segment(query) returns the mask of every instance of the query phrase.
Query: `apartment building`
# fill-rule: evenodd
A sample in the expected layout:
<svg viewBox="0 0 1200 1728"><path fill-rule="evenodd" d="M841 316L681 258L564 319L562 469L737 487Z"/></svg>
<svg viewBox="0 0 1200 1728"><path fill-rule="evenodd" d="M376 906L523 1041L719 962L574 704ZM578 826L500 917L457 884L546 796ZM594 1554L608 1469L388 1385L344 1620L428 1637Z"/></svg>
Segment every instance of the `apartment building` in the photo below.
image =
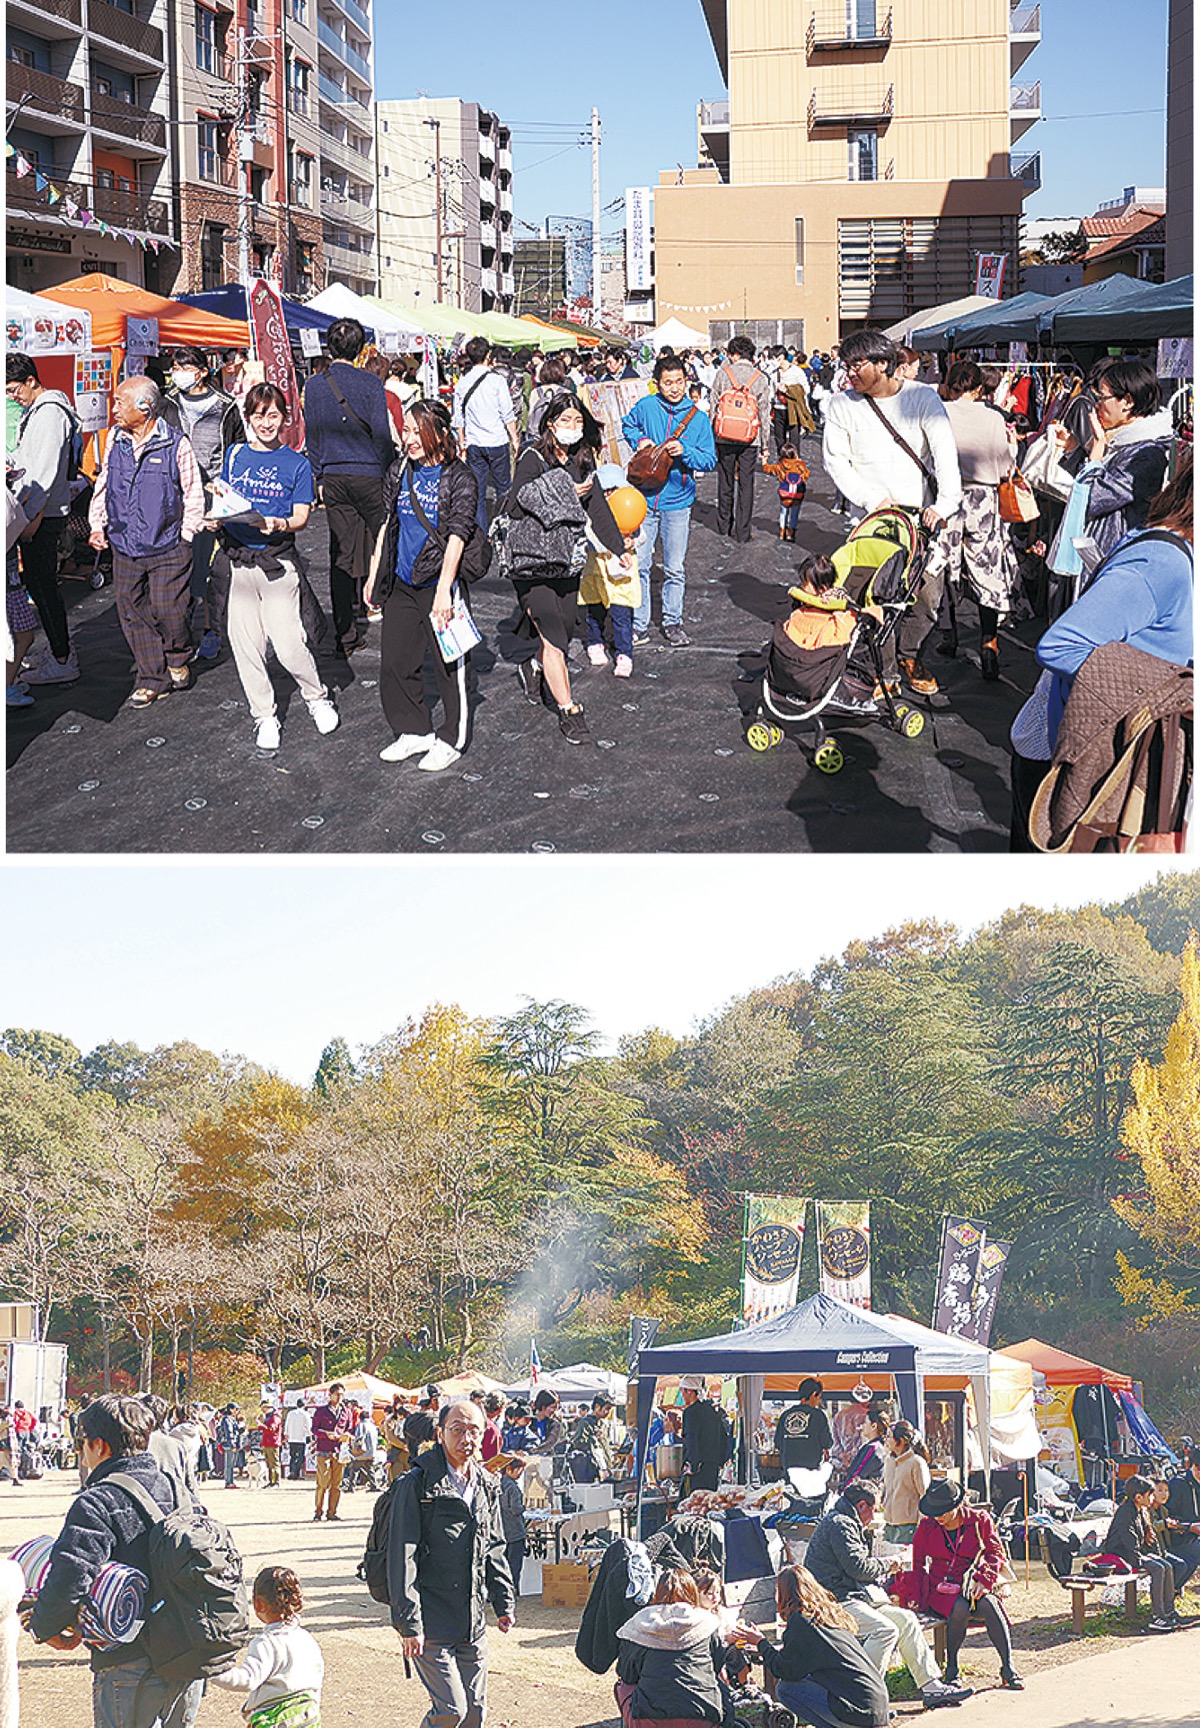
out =
<svg viewBox="0 0 1200 1728"><path fill-rule="evenodd" d="M32 292L89 271L98 271L156 290L173 280L178 253L166 243L179 240L174 221L169 82L165 69L169 48L168 0L6 0L6 137L14 153L6 158L6 277L14 285Z"/></svg>
<svg viewBox="0 0 1200 1728"><path fill-rule="evenodd" d="M511 132L491 110L454 98L378 102L377 107L380 293L384 299L413 307L439 302L471 311L510 311L515 293Z"/></svg>
<svg viewBox="0 0 1200 1728"><path fill-rule="evenodd" d="M374 86L371 0L290 0L315 8L317 47L316 91L320 126L320 193L326 282L341 281L358 293L379 293L377 232Z"/></svg>
<svg viewBox="0 0 1200 1728"><path fill-rule="evenodd" d="M765 341L785 323L807 347L823 346L864 323L889 324L915 311L973 292L979 253L1007 253L1013 292L1022 200L1040 185L1040 158L1018 144L1040 117L1040 87L1021 70L1041 39L1040 8L994 0L852 0L700 0L728 95L698 108L698 169L662 174L655 192L656 316L760 329Z"/></svg>
<svg viewBox="0 0 1200 1728"><path fill-rule="evenodd" d="M560 234L534 238L518 238L514 245L514 294L512 312L519 317L528 314L545 317L562 314L566 299L567 239Z"/></svg>

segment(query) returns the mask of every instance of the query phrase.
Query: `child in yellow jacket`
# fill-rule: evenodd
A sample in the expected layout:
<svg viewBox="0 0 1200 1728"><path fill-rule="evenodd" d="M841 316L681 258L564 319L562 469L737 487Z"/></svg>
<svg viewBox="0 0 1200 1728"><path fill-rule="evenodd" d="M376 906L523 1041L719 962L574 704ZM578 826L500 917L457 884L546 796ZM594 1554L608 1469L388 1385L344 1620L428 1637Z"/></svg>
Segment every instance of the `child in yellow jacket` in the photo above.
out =
<svg viewBox="0 0 1200 1728"><path fill-rule="evenodd" d="M615 677L628 678L633 670L633 614L641 599L640 573L636 551L636 535L625 535L623 554L610 553L591 545L581 579L579 601L585 608L589 661L599 667L608 663L604 640L606 623L610 623L615 661L613 669Z"/></svg>

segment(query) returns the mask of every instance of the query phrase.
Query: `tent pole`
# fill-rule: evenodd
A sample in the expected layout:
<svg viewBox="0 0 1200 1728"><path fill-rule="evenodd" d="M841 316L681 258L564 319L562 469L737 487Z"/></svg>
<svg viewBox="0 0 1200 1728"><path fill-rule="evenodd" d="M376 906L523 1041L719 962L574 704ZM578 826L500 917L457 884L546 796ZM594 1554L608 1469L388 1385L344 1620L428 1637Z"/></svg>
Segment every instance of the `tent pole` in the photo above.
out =
<svg viewBox="0 0 1200 1728"><path fill-rule="evenodd" d="M1024 1507L1025 1539L1025 1585L1027 1593L1031 1587L1030 1576L1030 1541L1029 1518L1029 1461L1025 1460L1025 1467L1022 1472Z"/></svg>

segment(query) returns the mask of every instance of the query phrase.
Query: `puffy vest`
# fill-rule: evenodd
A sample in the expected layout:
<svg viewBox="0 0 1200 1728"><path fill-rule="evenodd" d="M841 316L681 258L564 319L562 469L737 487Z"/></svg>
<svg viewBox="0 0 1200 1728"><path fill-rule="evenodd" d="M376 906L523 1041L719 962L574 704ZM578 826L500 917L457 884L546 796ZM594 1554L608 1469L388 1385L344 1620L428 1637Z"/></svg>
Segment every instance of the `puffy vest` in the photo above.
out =
<svg viewBox="0 0 1200 1728"><path fill-rule="evenodd" d="M136 452L129 436L114 434L108 455L107 502L107 535L113 548L128 558L143 558L173 550L181 542L183 495L177 454L183 433L159 420L150 438Z"/></svg>

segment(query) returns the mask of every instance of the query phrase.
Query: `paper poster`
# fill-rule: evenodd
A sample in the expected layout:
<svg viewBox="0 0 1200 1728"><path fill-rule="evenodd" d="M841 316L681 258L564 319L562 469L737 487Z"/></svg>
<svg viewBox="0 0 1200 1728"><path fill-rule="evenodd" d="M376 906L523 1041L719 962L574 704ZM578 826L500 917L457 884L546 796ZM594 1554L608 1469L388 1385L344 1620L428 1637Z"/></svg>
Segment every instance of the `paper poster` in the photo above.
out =
<svg viewBox="0 0 1200 1728"><path fill-rule="evenodd" d="M584 394L589 410L600 423L602 430L601 460L625 468L632 452L621 434L621 423L624 416L640 400L649 393L648 380L637 379L613 383L589 384L584 386Z"/></svg>
<svg viewBox="0 0 1200 1728"><path fill-rule="evenodd" d="M58 316L53 311L29 315L19 312L6 315L6 341L9 352L40 353L65 350L83 353L88 339L87 325L83 319Z"/></svg>
<svg viewBox="0 0 1200 1728"><path fill-rule="evenodd" d="M317 329L303 328L299 331L301 351L305 357L318 357L322 352L321 332Z"/></svg>
<svg viewBox="0 0 1200 1728"><path fill-rule="evenodd" d="M126 353L132 356L147 356L156 355L159 351L159 323L157 318L148 318L128 316L126 320Z"/></svg>
<svg viewBox="0 0 1200 1728"><path fill-rule="evenodd" d="M1158 344L1158 374L1161 378L1184 380L1194 378L1193 338L1189 337L1161 338Z"/></svg>
<svg viewBox="0 0 1200 1728"><path fill-rule="evenodd" d="M746 1195L743 1273L743 1320L749 1326L795 1307L808 1200L800 1198Z"/></svg>
<svg viewBox="0 0 1200 1728"><path fill-rule="evenodd" d="M978 254L977 259L977 269L975 295L997 300L1002 297L1008 254Z"/></svg>
<svg viewBox="0 0 1200 1728"><path fill-rule="evenodd" d="M112 359L109 351L80 354L76 355L73 398L82 433L91 433L104 430L108 423L108 399L112 384Z"/></svg>
<svg viewBox="0 0 1200 1728"><path fill-rule="evenodd" d="M817 1216L820 1287L823 1293L864 1308L870 1309L870 1230L868 1201L856 1202L817 1203Z"/></svg>

